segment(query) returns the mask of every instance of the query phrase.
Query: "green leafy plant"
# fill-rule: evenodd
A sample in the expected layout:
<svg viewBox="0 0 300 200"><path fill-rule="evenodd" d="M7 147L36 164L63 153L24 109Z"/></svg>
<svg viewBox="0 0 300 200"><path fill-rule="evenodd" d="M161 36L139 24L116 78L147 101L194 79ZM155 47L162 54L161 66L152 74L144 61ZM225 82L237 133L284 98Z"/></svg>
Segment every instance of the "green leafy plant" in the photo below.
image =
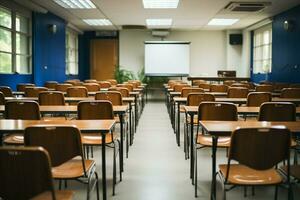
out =
<svg viewBox="0 0 300 200"><path fill-rule="evenodd" d="M135 80L136 78L132 71L124 69L124 67L118 66L116 66L115 69L114 76L115 74L115 79L116 79L118 83L122 83L127 81L130 80Z"/></svg>

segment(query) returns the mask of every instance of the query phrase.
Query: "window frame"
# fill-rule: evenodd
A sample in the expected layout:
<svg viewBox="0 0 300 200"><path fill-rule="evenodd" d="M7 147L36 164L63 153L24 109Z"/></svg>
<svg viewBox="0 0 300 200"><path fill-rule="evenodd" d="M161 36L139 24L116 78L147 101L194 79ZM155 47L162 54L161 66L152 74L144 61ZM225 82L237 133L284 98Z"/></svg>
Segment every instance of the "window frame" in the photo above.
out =
<svg viewBox="0 0 300 200"><path fill-rule="evenodd" d="M79 52L78 35L78 33L72 29L70 28L66 28L66 42L65 49L66 47L65 68L66 66L65 74L68 75L78 75L79 73L79 60L78 62ZM75 38L75 45L72 45L74 46L73 49L71 44L70 46L69 40L70 41L68 37L69 37L68 34ZM70 51L74 51L74 59L70 60L69 53ZM71 71L70 69L72 66L73 63L75 66L75 73L71 73L70 71Z"/></svg>
<svg viewBox="0 0 300 200"><path fill-rule="evenodd" d="M0 7L6 10L9 10L11 14L11 28L6 27L0 25L0 29L7 31L9 31L11 35L11 52L3 51L0 50L0 53L5 53L10 55L11 57L11 72L1 72L0 70L0 74L23 74L25 75L32 74L32 20L31 15L27 12L29 11L24 11L24 12L16 7L10 4L6 5L4 1L4 5L0 4ZM19 53L17 53L17 43L16 38L17 40L17 34L20 34L20 36L25 36L26 38L27 45L26 46L27 50L27 54ZM22 32L21 30L17 31L16 23L17 17L18 16L19 16L27 18L28 22L27 29L28 29L27 33ZM24 73L22 70L17 69L17 56L26 56L27 60L27 64L28 72Z"/></svg>
<svg viewBox="0 0 300 200"><path fill-rule="evenodd" d="M270 23L253 31L253 45L252 49L253 53L253 74L262 74L271 73L272 71L272 24ZM266 31L269 31L269 39L268 37L269 42L267 43L265 43L264 39L264 35ZM267 59L266 56L265 58L264 52L264 47L267 47L268 51ZM262 63L267 62L268 66L266 70L264 66L263 65L265 64ZM257 50L260 50L260 54L258 57L256 49ZM261 37L259 41L258 43L256 37ZM257 63L260 63L261 66L257 66ZM260 59L257 58L260 57Z"/></svg>

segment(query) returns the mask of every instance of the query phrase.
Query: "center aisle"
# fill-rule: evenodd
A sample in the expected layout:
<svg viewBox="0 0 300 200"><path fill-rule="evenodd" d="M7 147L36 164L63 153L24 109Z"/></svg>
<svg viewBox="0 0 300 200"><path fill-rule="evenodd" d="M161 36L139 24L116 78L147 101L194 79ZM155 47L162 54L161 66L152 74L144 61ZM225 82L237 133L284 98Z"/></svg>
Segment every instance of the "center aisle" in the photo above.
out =
<svg viewBox="0 0 300 200"><path fill-rule="evenodd" d="M117 200L154 200L194 199L194 191L189 178L189 160L185 161L184 158L183 150L176 145L175 138L168 115L166 107L163 102L150 102L146 104L143 114L140 119L133 146L130 147L129 158L125 160L123 180L121 183L117 184L116 196L111 198Z"/></svg>

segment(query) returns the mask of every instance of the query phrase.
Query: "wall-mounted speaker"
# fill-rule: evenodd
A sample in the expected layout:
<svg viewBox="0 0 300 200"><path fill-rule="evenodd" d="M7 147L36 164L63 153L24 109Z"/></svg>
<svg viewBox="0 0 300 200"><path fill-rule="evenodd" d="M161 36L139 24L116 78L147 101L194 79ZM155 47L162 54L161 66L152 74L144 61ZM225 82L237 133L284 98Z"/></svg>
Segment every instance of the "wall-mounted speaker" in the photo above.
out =
<svg viewBox="0 0 300 200"><path fill-rule="evenodd" d="M57 26L54 24L49 24L48 27L48 31L53 34L55 34L57 31Z"/></svg>
<svg viewBox="0 0 300 200"><path fill-rule="evenodd" d="M284 30L288 31L292 31L294 28L294 22L291 20L285 20L283 24L283 26Z"/></svg>
<svg viewBox="0 0 300 200"><path fill-rule="evenodd" d="M242 34L230 34L229 37L229 41L230 45L242 45L243 39Z"/></svg>

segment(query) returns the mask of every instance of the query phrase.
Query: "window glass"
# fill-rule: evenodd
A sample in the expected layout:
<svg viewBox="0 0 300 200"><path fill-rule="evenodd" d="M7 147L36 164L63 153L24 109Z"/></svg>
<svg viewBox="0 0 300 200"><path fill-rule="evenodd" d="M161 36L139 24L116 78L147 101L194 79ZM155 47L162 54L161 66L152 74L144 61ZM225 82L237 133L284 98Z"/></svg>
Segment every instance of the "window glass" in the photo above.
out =
<svg viewBox="0 0 300 200"><path fill-rule="evenodd" d="M17 15L16 18L16 31L24 33L28 33L29 25L28 18L21 16L22 15Z"/></svg>
<svg viewBox="0 0 300 200"><path fill-rule="evenodd" d="M12 73L12 55L7 53L1 53L0 51L0 71L3 73Z"/></svg>
<svg viewBox="0 0 300 200"><path fill-rule="evenodd" d="M69 30L67 30L66 33L66 74L78 75L78 34L73 31Z"/></svg>
<svg viewBox="0 0 300 200"><path fill-rule="evenodd" d="M2 7L0 7L0 26L6 27L7 28L11 28L12 26L12 22L11 11Z"/></svg>
<svg viewBox="0 0 300 200"><path fill-rule="evenodd" d="M11 52L12 52L12 35L11 31L10 31L3 29L0 28L0 51Z"/></svg>

